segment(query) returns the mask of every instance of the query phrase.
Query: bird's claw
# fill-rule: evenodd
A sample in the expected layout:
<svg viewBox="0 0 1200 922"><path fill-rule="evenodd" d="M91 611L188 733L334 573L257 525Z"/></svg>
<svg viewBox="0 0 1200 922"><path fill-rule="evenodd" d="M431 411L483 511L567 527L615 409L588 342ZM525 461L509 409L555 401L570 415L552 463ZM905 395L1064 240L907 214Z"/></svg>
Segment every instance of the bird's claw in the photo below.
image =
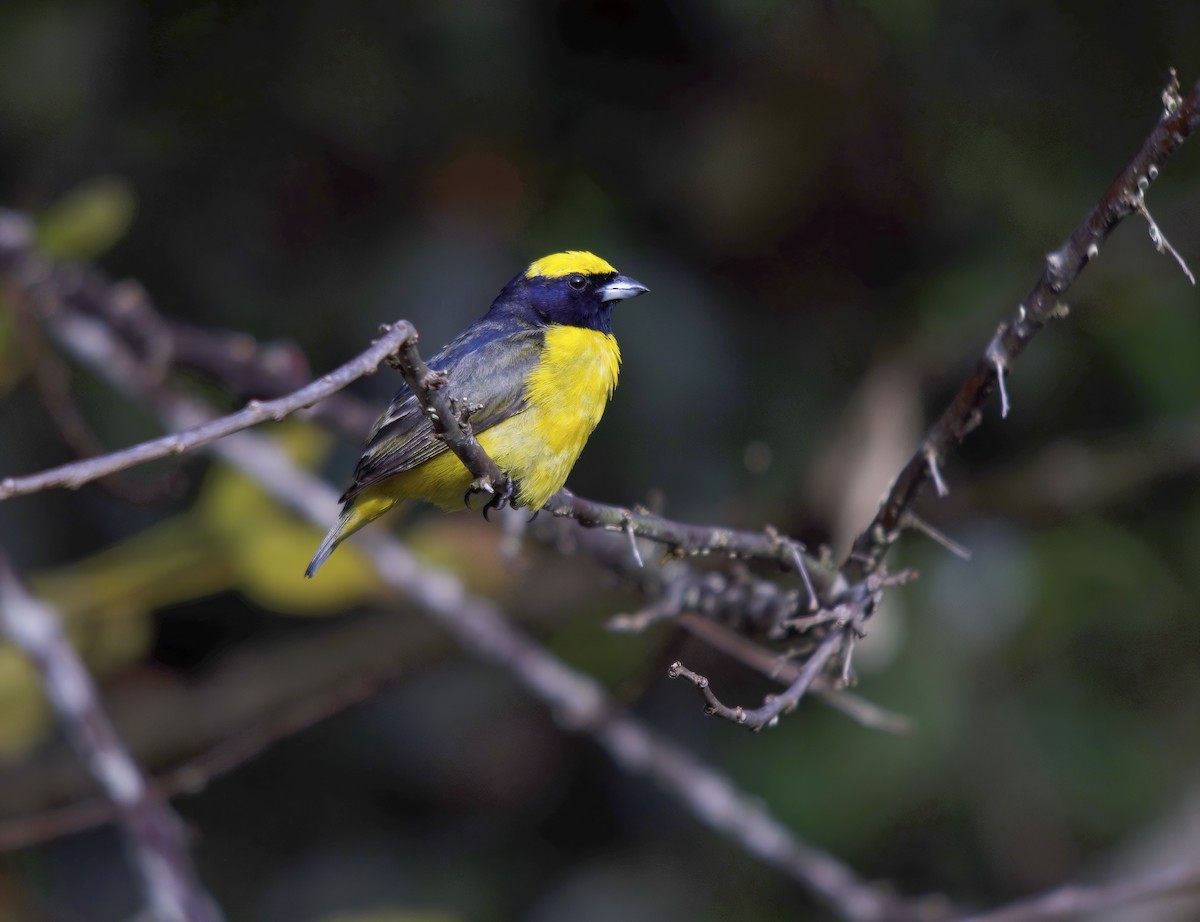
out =
<svg viewBox="0 0 1200 922"><path fill-rule="evenodd" d="M515 480L510 477L506 481L502 490L498 494L493 490L493 494L492 499L483 507L483 517L490 522L489 513L492 509L502 509L507 506L514 505L514 499L517 492L517 484Z"/></svg>
<svg viewBox="0 0 1200 922"><path fill-rule="evenodd" d="M498 493L490 478L478 478L471 483L464 495L464 503L469 509L475 497L482 494L490 497L483 509L484 518L489 520L489 512L494 509L501 509L510 505L514 505L514 500L519 488L517 482L511 478L507 478L502 489Z"/></svg>
<svg viewBox="0 0 1200 922"><path fill-rule="evenodd" d="M494 498L495 490L489 478L485 477L479 477L472 481L464 494L464 504L467 508L471 508L471 500L482 493Z"/></svg>

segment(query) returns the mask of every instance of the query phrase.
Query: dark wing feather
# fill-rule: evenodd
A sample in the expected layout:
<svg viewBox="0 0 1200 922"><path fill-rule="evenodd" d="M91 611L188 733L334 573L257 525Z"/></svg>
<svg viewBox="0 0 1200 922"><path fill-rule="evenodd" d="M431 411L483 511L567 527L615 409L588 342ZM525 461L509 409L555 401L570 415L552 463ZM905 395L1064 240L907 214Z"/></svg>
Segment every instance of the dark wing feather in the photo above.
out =
<svg viewBox="0 0 1200 922"><path fill-rule="evenodd" d="M527 325L484 318L462 333L429 361L430 368L447 373L449 394L457 400L481 406L471 414L469 422L476 435L525 409L524 382L538 361L544 339L542 331ZM438 439L408 386L403 385L372 429L355 471L354 482L342 497L344 503L366 487L425 462L447 450L444 442Z"/></svg>

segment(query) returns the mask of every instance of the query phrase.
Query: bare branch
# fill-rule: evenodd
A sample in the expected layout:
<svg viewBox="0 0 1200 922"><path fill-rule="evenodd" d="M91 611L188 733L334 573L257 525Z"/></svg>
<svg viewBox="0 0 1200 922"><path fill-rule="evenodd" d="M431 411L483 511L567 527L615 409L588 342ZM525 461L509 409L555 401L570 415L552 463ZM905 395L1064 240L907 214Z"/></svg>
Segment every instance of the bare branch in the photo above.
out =
<svg viewBox="0 0 1200 922"><path fill-rule="evenodd" d="M1119 222L1131 214L1144 209L1144 191L1167 161L1200 124L1200 82L1184 97L1179 96L1174 71L1165 97L1172 101L1142 147L1060 249L1047 255L1042 275L1012 317L998 328L969 377L895 480L873 521L858 537L841 570L851 584L876 569L902 530L904 516L931 478L942 496L946 490L937 468L937 460L978 425L983 407L1001 379L1037 333L1051 320L1064 314L1060 299ZM1166 243L1160 231L1154 243L1161 248Z"/></svg>
<svg viewBox="0 0 1200 922"><path fill-rule="evenodd" d="M152 717L142 712L137 691L115 696L110 707L119 730L123 710L133 707L138 713L143 745L134 754L139 760L153 764L171 760L173 764L147 779L151 796L160 801L200 792L213 780L250 761L276 743L372 697L409 676L414 667L437 659L449 652L450 642L431 624L426 631L385 611L371 617L352 619L307 636L223 656L201 676L162 695ZM52 800L66 799L61 805L41 808L26 814L0 818L0 852L29 847L111 822L118 812L105 798L90 797L76 785L56 788ZM186 732L186 742L172 731L177 726L191 727L201 735ZM177 761L182 742L196 747L181 761Z"/></svg>
<svg viewBox="0 0 1200 922"><path fill-rule="evenodd" d="M679 618L680 626L718 651L747 666L773 681L789 685L797 680L801 667L788 657L780 655L713 621L684 612ZM811 683L810 691L821 698L826 704L869 729L900 735L910 733L914 725L911 719L901 714L888 710L851 692L825 676L819 675Z"/></svg>
<svg viewBox="0 0 1200 922"><path fill-rule="evenodd" d="M5 557L0 553L0 623L8 637L31 657L41 674L46 692L74 748L112 803L142 878L150 913L159 922L221 922L222 914L200 883L191 862L180 821L170 808L153 799L143 774L124 747L102 707L90 676L63 632L56 613L24 590Z"/></svg>
<svg viewBox="0 0 1200 922"><path fill-rule="evenodd" d="M684 678L692 682L700 691L706 702L706 713L720 717L756 731L776 725L780 716L793 710L809 689L843 641L843 630L830 631L808 658L797 677L783 694L770 696L762 706L749 710L740 706L729 706L722 703L712 691L707 678L692 671L679 662L672 663L668 674L673 678Z"/></svg>
<svg viewBox="0 0 1200 922"><path fill-rule="evenodd" d="M733 581L712 573L676 572L670 582L660 583L661 599L623 625L628 629L691 610L734 619L772 637L783 637L794 630L786 624L799 605L818 610L817 583L834 599L844 591L845 584L825 560L807 562L798 543L769 527L758 533L678 523L650 513L583 500L564 490L549 503L556 518L571 518L583 526L622 533L628 543L628 558L643 572L646 568L636 541L639 536L668 545L670 557L718 555L736 559L758 559L797 573L806 587L804 597L745 575ZM90 273L83 285L66 270L42 263L31 251L18 214L0 213L0 264L21 280L38 279L38 285L23 292L40 310L52 330L86 361L106 367L116 385L131 396L158 392L164 383L162 357L177 348L168 323L155 313L147 295L131 282L110 287L98 273ZM459 405L445 387L445 376L427 366L415 348L416 332L403 322L365 354L321 381L268 402L255 402L240 414L196 424L194 429L100 458L2 484L13 495L59 481L74 485L106 472L170 452L179 452L314 400L321 387L374 368L385 356L399 369L440 436L477 478L478 488L502 501L512 489L508 478L485 453L469 429L469 407ZM131 315L139 320L132 327L147 357L114 346L110 325L126 326ZM222 351L192 344L191 354L210 356ZM258 380L261 376L239 365L238 373ZM187 334L188 342L198 337L194 329Z"/></svg>
<svg viewBox="0 0 1200 922"><path fill-rule="evenodd" d="M708 679L678 662L672 663L668 673L671 678L685 678L699 689L706 702L706 713L718 716L757 731L775 725L780 717L794 710L805 695L822 677L823 672L836 653L841 650L841 663L836 684L842 686L850 684L852 655L856 639L865 635L865 623L878 606L885 588L906 583L917 577L914 571L904 570L892 575L881 569L850 590L846 601L813 614L780 621L780 626L801 635L805 643L793 655L807 656L805 663L794 672L789 687L781 694L768 696L763 705L754 709L724 705L712 690ZM782 671L778 669L771 673L773 677Z"/></svg>
<svg viewBox="0 0 1200 922"><path fill-rule="evenodd" d="M820 560L803 554L803 546L770 528L760 532L750 532L718 526L693 525L670 520L641 508L629 508L588 500L564 489L550 499L546 507L555 517L572 519L584 527L629 532L638 537L666 545L671 556L684 557L719 555L734 559L757 560L772 563L783 570L798 572L810 587L815 583L826 593L836 596L844 587L844 582Z"/></svg>
<svg viewBox="0 0 1200 922"><path fill-rule="evenodd" d="M1037 922L1110 910L1175 894L1200 891L1200 863L1190 862L1106 883L1094 885L1067 885L1027 899L1020 900L995 910L959 917L957 922Z"/></svg>
<svg viewBox="0 0 1200 922"><path fill-rule="evenodd" d="M145 442L123 450L22 477L10 477L0 481L0 501L54 487L77 488L99 478L145 463L189 451L241 430L269 421L279 421L339 390L358 378L373 372L403 345L416 341L416 330L404 320L383 329L383 335L364 353L302 389L286 396L266 401L251 400L242 411L209 421L192 429Z"/></svg>

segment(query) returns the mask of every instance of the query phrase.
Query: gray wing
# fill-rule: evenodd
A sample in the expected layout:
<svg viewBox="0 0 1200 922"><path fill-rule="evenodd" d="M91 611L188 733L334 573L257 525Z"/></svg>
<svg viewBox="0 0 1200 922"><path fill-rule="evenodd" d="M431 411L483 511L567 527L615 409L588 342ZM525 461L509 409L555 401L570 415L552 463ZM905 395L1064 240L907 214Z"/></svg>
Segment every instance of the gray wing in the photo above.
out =
<svg viewBox="0 0 1200 922"><path fill-rule="evenodd" d="M449 393L456 400L481 407L470 415L471 428L476 435L525 409L525 380L538 362L544 338L541 330L524 327L505 330L498 324L485 318L469 328L429 361L430 368L447 373ZM371 430L355 471L353 484L342 497L342 502L351 499L366 487L425 462L447 450L445 443L438 438L409 387L404 384Z"/></svg>

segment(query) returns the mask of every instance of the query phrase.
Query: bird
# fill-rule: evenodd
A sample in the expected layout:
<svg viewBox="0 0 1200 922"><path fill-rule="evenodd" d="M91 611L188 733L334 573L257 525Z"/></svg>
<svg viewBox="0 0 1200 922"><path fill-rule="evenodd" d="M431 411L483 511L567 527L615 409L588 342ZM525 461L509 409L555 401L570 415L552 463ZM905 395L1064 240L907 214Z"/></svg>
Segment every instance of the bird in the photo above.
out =
<svg viewBox="0 0 1200 922"><path fill-rule="evenodd" d="M448 392L460 406L471 407L469 422L482 448L511 480L511 505L539 510L561 489L615 389L622 357L610 324L614 306L650 290L589 251L570 250L539 258L505 285L486 313L429 360L429 367L446 375ZM450 511L468 503L474 477L436 434L407 384L403 385L370 430L350 486L341 497L342 511L315 553L304 574L311 578L343 540L405 499L421 499Z"/></svg>

